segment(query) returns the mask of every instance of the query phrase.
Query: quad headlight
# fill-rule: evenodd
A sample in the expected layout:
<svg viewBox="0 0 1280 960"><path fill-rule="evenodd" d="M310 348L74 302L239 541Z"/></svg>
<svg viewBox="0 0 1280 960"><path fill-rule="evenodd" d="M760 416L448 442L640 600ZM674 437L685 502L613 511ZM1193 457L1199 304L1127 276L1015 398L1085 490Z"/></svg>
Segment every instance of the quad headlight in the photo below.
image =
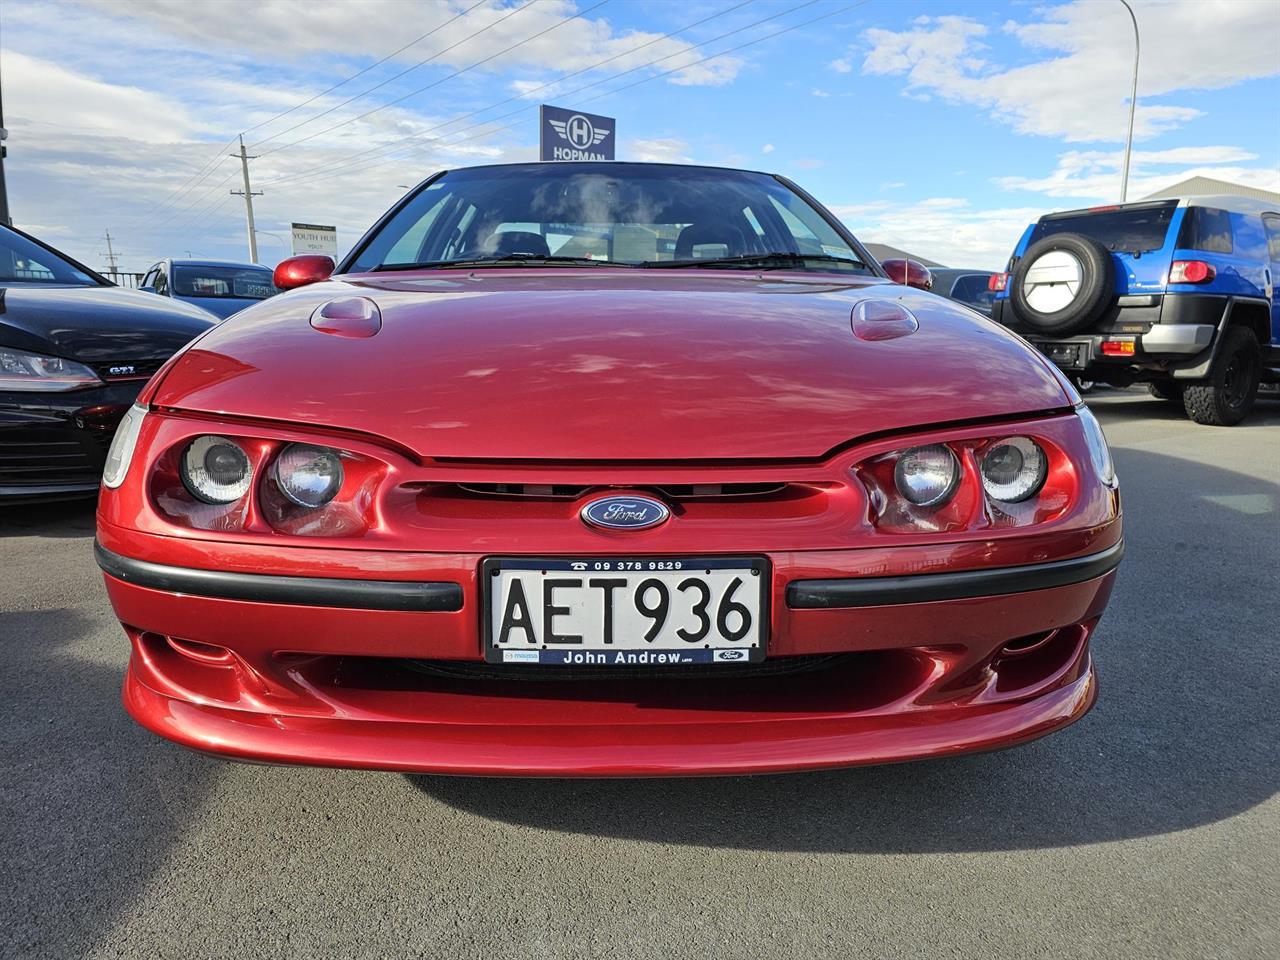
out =
<svg viewBox="0 0 1280 960"><path fill-rule="evenodd" d="M329 448L302 444L291 444L283 450L275 461L274 472L276 482L283 495L297 505L309 508L317 508L330 502L341 488L344 475L341 459L337 451Z"/></svg>
<svg viewBox="0 0 1280 960"><path fill-rule="evenodd" d="M1013 437L998 441L990 447L982 457L981 466L982 482L987 495L998 502L1015 503L1028 499L1040 490L1047 476L1047 458L1043 449L1032 439L1025 437Z"/></svg>
<svg viewBox="0 0 1280 960"><path fill-rule="evenodd" d="M960 476L959 463L950 448L944 444L933 444L907 450L898 459L894 469L894 479L898 492L911 503L920 506L932 506L940 504L949 498L957 486Z"/></svg>
<svg viewBox="0 0 1280 960"><path fill-rule="evenodd" d="M187 447L181 459L181 478L187 490L200 501L213 504L226 504L238 500L249 490L252 480L252 467L245 451L233 441L224 437L207 435L195 438Z"/></svg>

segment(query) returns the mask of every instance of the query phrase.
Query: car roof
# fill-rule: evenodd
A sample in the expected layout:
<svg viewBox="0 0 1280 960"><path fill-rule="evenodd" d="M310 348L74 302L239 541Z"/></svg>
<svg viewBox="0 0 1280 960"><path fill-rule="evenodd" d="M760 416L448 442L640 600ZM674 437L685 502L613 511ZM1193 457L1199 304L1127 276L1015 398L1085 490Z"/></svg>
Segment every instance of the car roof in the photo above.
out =
<svg viewBox="0 0 1280 960"><path fill-rule="evenodd" d="M1178 202L1184 206L1211 207L1237 213L1280 213L1280 204L1246 196L1223 194L1217 195L1200 195L1183 198Z"/></svg>
<svg viewBox="0 0 1280 960"><path fill-rule="evenodd" d="M270 268L260 264L248 262L208 259L167 258L170 263L176 265L229 267L236 268L270 270Z"/></svg>
<svg viewBox="0 0 1280 960"><path fill-rule="evenodd" d="M562 168L576 167L586 169L599 170L603 168L667 168L677 170L708 170L776 176L776 174L766 171L725 166L638 161L541 161L495 164L488 164L451 168L442 172L456 172L521 168L530 170L549 167Z"/></svg>
<svg viewBox="0 0 1280 960"><path fill-rule="evenodd" d="M1176 206L1181 207L1209 207L1224 210L1228 212L1256 214L1280 212L1276 204L1253 198L1235 195L1220 194L1216 195L1200 195L1178 198L1173 197L1152 199L1128 203L1055 211L1042 215L1040 221L1110 212L1123 209L1138 209Z"/></svg>

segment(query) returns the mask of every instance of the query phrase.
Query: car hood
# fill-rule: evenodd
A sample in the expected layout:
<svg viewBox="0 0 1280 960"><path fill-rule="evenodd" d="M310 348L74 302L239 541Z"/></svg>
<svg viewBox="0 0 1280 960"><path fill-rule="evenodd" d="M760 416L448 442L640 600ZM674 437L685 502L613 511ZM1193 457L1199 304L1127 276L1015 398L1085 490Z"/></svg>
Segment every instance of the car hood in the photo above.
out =
<svg viewBox="0 0 1280 960"><path fill-rule="evenodd" d="M196 306L220 318L226 318L247 307L262 302L256 298L175 296L174 299Z"/></svg>
<svg viewBox="0 0 1280 960"><path fill-rule="evenodd" d="M165 359L218 320L201 309L147 293L116 287L12 285L0 287L0 344L28 350L47 353L91 364L120 361Z"/></svg>
<svg viewBox="0 0 1280 960"><path fill-rule="evenodd" d="M908 427L1063 408L1071 402L1055 375L1028 345L996 324L939 297L874 278L839 280L811 275L604 269L492 268L470 272L350 277L300 289L251 307L206 336L173 367L153 400L158 404L196 411L323 425L381 436L429 458L575 460L769 459L816 458L855 437ZM372 338L348 338L320 332L308 324L312 311L332 298L366 296L381 309L382 327ZM852 307L869 296L900 301L918 316L919 330L897 339L867 341L853 335Z"/></svg>

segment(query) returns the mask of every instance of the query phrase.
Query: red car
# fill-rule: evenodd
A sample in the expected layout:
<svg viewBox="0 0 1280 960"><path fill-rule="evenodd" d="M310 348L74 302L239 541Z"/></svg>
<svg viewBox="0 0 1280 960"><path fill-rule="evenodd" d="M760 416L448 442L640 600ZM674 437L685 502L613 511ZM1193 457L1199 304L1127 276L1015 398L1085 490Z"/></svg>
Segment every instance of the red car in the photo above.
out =
<svg viewBox="0 0 1280 960"><path fill-rule="evenodd" d="M301 256L277 267L276 285L291 289L208 331L153 377L116 437L103 481L96 548L112 604L133 645L123 701L138 723L188 746L247 760L467 774L558 776L740 774L904 760L1009 746L1063 728L1091 708L1097 688L1089 650L1123 551L1119 495L1102 430L1061 375L1022 340L964 307L892 279L928 286L915 264L876 263L832 215L783 177L727 169L624 163L552 163L450 170L423 183L386 214L341 263Z"/></svg>

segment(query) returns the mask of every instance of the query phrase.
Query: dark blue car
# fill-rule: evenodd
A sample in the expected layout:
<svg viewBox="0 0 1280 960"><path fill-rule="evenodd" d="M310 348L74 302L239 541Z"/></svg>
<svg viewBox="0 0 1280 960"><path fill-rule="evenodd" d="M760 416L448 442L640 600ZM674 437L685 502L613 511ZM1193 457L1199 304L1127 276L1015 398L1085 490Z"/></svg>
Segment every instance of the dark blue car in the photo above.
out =
<svg viewBox="0 0 1280 960"><path fill-rule="evenodd" d="M1280 270L1280 205L1235 195L1160 200L1047 214L1025 230L1004 273L993 277L993 317L1026 337L1072 377L1123 386L1144 381L1157 397L1182 402L1190 418L1203 424L1232 425L1242 420L1254 404L1260 383L1280 384L1280 311L1274 282Z"/></svg>
<svg viewBox="0 0 1280 960"><path fill-rule="evenodd" d="M145 274L139 288L196 305L223 319L250 305L274 295L277 291L272 282L272 270L257 264L212 260L182 259L167 259L154 264Z"/></svg>

